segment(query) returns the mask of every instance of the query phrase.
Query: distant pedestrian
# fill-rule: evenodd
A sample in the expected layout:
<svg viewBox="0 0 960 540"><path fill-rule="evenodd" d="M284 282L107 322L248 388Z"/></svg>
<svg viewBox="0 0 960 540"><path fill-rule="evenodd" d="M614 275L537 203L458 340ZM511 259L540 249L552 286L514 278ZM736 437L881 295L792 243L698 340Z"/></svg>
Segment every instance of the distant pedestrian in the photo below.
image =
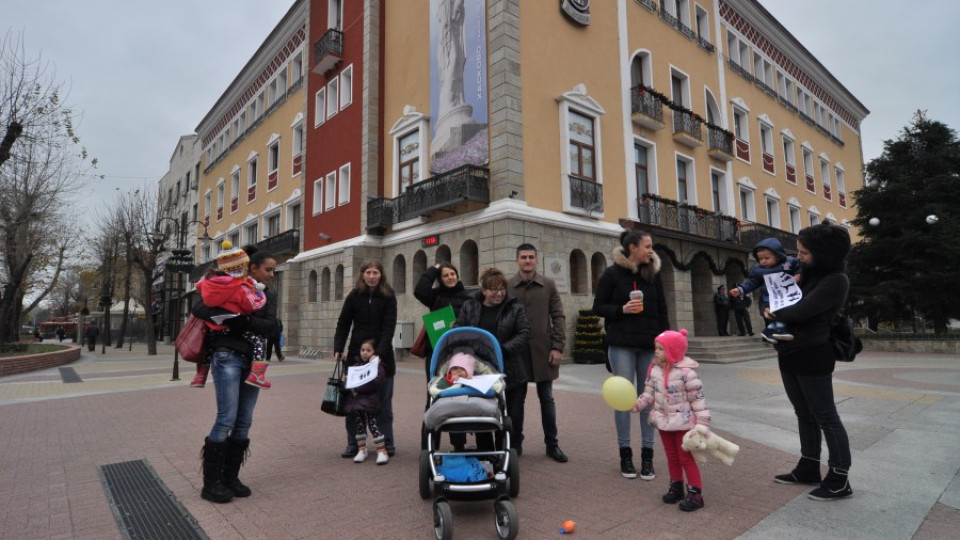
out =
<svg viewBox="0 0 960 540"><path fill-rule="evenodd" d="M729 324L730 298L726 293L726 289L724 285L720 285L717 290L714 296L714 303L718 332L718 336L729 336L728 328Z"/></svg>
<svg viewBox="0 0 960 540"><path fill-rule="evenodd" d="M34 336L38 343L43 341L43 336L39 328L36 328L34 332Z"/></svg>
<svg viewBox="0 0 960 540"><path fill-rule="evenodd" d="M95 321L91 323L84 332L84 336L87 340L88 350L92 352L96 350L96 344L100 331Z"/></svg>
<svg viewBox="0 0 960 540"><path fill-rule="evenodd" d="M66 335L66 333L63 327L57 327L55 333L59 340L59 342L62 342Z"/></svg>
<svg viewBox="0 0 960 540"><path fill-rule="evenodd" d="M283 325L279 318L277 319L278 325L277 332L267 339L266 354L266 360L271 362L272 352L275 349L278 361L282 362L285 358L282 353L283 337L284 339L283 330Z"/></svg>
<svg viewBox="0 0 960 540"><path fill-rule="evenodd" d="M738 328L738 335L742 336L746 335L753 336L754 334L750 317L749 310L752 303L751 297L747 295L741 295L730 300L734 311L735 321Z"/></svg>

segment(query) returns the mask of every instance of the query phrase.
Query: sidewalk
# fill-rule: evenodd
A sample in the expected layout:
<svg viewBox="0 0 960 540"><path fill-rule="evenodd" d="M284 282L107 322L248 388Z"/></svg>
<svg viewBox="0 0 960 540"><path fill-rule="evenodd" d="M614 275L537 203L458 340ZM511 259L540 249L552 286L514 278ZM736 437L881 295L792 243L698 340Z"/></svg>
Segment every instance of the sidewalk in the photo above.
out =
<svg viewBox="0 0 960 540"><path fill-rule="evenodd" d="M398 453L387 465L355 464L338 456L345 442L342 420L319 412L319 403L332 363L292 357L269 368L273 389L261 393L252 434L252 454L241 475L255 495L219 506L200 499L199 449L215 415L213 387L190 389L193 364L180 362L180 381L171 381L172 347L160 345L158 357L149 357L134 344L134 351L107 349L106 355L86 352L72 367L84 382L63 383L58 369L0 378L0 512L0 538L123 538L99 478L98 466L144 459L211 539L267 539L432 538L432 505L418 496L419 423L425 399L421 359L400 362L394 403ZM702 366L701 370L716 429L742 447L733 468L712 461L703 468L706 508L689 515L659 501L669 482L660 442L654 459L658 479L650 482L620 478L612 415L598 393L607 374L602 365L564 365L555 387L561 445L572 461L561 465L545 457L535 390L527 396L525 453L520 462L522 486L515 501L520 517L520 538L553 538L564 519L576 520L578 538L859 539L950 539L960 527L960 454L960 358L867 352L837 371L836 397L853 446L852 498L828 504L805 498L806 487L773 484L772 475L789 470L798 458L795 422L773 362ZM497 539L491 501L452 503L456 539Z"/></svg>

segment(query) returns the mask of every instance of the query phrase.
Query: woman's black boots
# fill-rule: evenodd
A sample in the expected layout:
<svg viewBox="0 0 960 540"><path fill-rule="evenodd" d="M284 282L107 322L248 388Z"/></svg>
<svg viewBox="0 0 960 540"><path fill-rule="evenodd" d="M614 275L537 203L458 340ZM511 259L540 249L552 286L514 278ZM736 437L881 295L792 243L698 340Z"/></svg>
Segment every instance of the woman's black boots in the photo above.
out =
<svg viewBox="0 0 960 540"><path fill-rule="evenodd" d="M222 477L222 484L237 497L247 497L251 495L251 490L239 480L239 471L245 459L249 454L248 450L250 442L250 439L235 439L231 437L227 439L225 456Z"/></svg>
<svg viewBox="0 0 960 540"><path fill-rule="evenodd" d="M201 498L217 503L223 503L230 502L234 496L233 492L223 485L222 480L227 449L227 442L214 442L206 438L202 451L203 487L201 493Z"/></svg>
<svg viewBox="0 0 960 540"><path fill-rule="evenodd" d="M626 478L632 479L637 477L637 472L632 461L632 449L629 447L619 447L620 457L621 474Z"/></svg>
<svg viewBox="0 0 960 540"><path fill-rule="evenodd" d="M821 481L820 463L819 459L805 457L801 457L796 467L789 473L775 476L774 481L783 484L798 484L819 485Z"/></svg>
<svg viewBox="0 0 960 540"><path fill-rule="evenodd" d="M641 448L641 463L640 478L643 480L651 480L655 479L655 473L653 465L653 448L645 448Z"/></svg>

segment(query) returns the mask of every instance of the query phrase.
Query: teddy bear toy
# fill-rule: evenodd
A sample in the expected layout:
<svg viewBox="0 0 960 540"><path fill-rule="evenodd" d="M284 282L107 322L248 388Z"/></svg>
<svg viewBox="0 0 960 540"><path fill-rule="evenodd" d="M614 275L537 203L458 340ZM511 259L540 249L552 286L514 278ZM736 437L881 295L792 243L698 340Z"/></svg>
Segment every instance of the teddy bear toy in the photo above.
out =
<svg viewBox="0 0 960 540"><path fill-rule="evenodd" d="M702 425L697 425L685 434L682 441L682 448L690 452L698 463L704 464L707 460L708 453L727 465L732 465L734 458L739 451L739 446L723 438Z"/></svg>

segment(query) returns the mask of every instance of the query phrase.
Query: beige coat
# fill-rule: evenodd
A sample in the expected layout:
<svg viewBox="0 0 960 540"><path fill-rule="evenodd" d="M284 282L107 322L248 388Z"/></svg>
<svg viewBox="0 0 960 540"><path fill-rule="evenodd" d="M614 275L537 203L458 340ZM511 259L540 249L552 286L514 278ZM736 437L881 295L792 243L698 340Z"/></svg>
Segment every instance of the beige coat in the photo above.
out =
<svg viewBox="0 0 960 540"><path fill-rule="evenodd" d="M561 300L554 281L535 272L533 279L529 283L523 284L518 273L509 279L509 284L512 295L525 306L530 325L528 372L532 374L532 380L536 382L554 380L559 377L559 366L550 366L549 355L552 348L563 353L566 339L565 330L565 317Z"/></svg>

